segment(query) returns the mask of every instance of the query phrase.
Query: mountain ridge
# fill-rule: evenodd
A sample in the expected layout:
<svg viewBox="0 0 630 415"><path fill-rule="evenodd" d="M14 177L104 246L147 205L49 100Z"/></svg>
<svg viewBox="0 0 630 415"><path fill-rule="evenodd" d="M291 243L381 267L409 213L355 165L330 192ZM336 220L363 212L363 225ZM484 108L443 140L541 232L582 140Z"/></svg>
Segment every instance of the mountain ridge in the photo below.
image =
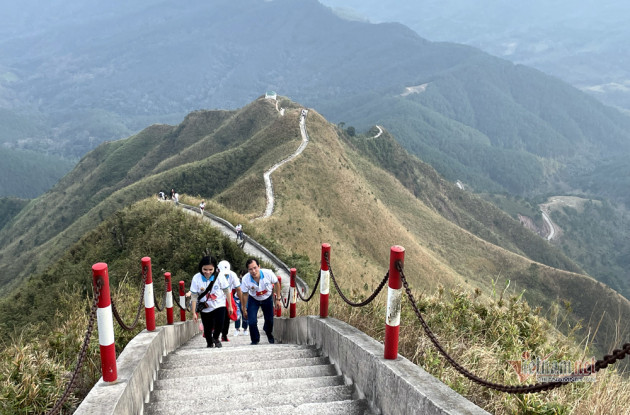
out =
<svg viewBox="0 0 630 415"><path fill-rule="evenodd" d="M387 255L390 245L406 246L408 274L417 271L412 280L430 290L440 287L469 287L489 295L497 279L506 278L534 304L550 307L558 301L572 302L576 317L588 321L597 311L585 292L599 291L609 300L605 308L630 315L630 302L595 280L582 274L579 266L498 209L440 177L434 169L406 152L385 129L379 137L351 136L314 110L309 108L307 123L310 143L299 157L275 171L273 176L276 204L273 216L250 223L258 235L290 255L304 255L317 264L321 242L332 243L334 256L344 260L334 268L354 286L362 286L364 278L376 274L388 262ZM286 98L278 97L278 106L285 109L282 116L273 101L261 97L241 109L232 112L196 111L177 126L154 125L127 139L105 143L84 157L51 191L26 205L0 232L0 290L7 292L18 288L25 277L39 274L86 232L127 205L172 188L189 198L212 200L242 218L255 219L265 210L266 198L262 173L275 163L293 153L301 141L299 121L302 106ZM608 338L617 320L604 317L600 338ZM163 157L172 168L160 163Z"/></svg>
<svg viewBox="0 0 630 415"><path fill-rule="evenodd" d="M426 40L402 24L372 24L345 21L314 0L296 3L281 0L270 2L251 0L235 5L225 1L208 4L196 1L176 10L166 3L133 5L133 10L122 8L119 22L114 12L103 13L93 27L104 28L95 36L89 23L72 29L79 46L65 42L68 35L60 25L53 34L39 33L32 38L42 40L30 49L34 57L27 61L11 53L13 39L0 44L0 55L6 54L8 68L18 75L6 88L25 88L24 97L36 98L35 86L51 94L44 100L68 117L83 113L81 107L98 108L106 125L120 121L123 114L129 132L157 121L181 117L199 108L239 107L251 101L257 91L276 90L318 110L331 121L351 123L361 129L378 123L388 128L405 147L450 180L462 179L475 190L507 191L522 195L541 194L560 181L578 191L581 185L568 179L577 177L573 171L559 174L575 165L587 172L602 164L601 155L630 152L630 119L554 78L537 71L499 59L468 46ZM97 129L81 127L79 140L70 139L77 132L60 129L68 145L86 145L85 135L96 141ZM57 41L67 60L62 61L41 45ZM406 86L428 84L423 93L400 97ZM55 85L37 72L58 65L60 70L50 74ZM26 66L29 61L39 63L35 68ZM73 108L64 104L73 99ZM110 129L105 137L113 138Z"/></svg>

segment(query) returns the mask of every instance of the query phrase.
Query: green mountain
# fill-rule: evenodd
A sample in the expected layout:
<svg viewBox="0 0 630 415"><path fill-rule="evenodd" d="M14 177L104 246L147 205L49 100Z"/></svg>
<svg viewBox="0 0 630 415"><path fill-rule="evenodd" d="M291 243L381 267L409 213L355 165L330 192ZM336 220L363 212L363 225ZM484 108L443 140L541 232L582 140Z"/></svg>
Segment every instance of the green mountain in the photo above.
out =
<svg viewBox="0 0 630 415"><path fill-rule="evenodd" d="M493 55L503 57L515 63L530 66L561 79L592 94L603 102L630 110L630 95L626 84L629 74L627 40L630 34L625 18L630 12L629 4L621 0L605 0L597 3L560 0L552 2L536 0L525 3L501 2L486 0L473 3L463 0L425 0L421 2L410 0L397 1L395 6L378 0L322 0L323 4L333 7L337 13L350 19L375 22L398 22L410 27L421 36L428 39L466 44L477 47Z"/></svg>
<svg viewBox="0 0 630 415"><path fill-rule="evenodd" d="M82 156L92 146L104 140L126 136L153 122L170 123L199 108L238 108L270 89L317 109L333 123L345 122L363 131L376 123L388 129L404 147L452 181L459 179L474 189L533 195L558 189L579 191L585 188L579 174L599 169L609 156L630 153L630 118L552 77L526 67L495 58L472 47L426 40L401 24L373 24L343 20L315 0L279 1L248 0L236 3L224 0L212 2L192 1L179 8L168 2L109 3L105 5L67 3L44 9L59 20L44 24L40 30L21 35L19 18L6 29L7 35L0 43L0 54L6 75L2 87L17 97L22 108L37 108L37 114L45 114L53 142L61 141L67 155ZM597 192L597 183L588 188Z"/></svg>
<svg viewBox="0 0 630 415"><path fill-rule="evenodd" d="M0 147L0 164L2 167L3 173L0 179L0 195L13 195L23 198L33 198L45 192L58 182L58 180L71 170L75 163L74 161L55 156L29 150L17 150Z"/></svg>
<svg viewBox="0 0 630 415"><path fill-rule="evenodd" d="M440 286L476 289L490 298L497 284L506 280L532 304L548 308L559 301L572 305L572 320L582 319L587 330L602 317L595 344L608 345L616 329L617 317L630 314L630 303L608 287L583 274L571 260L492 205L444 180L428 165L407 153L387 131L377 138L361 135L350 136L310 109L307 124L310 140L302 155L273 174L276 209L270 218L246 223L247 231L269 244L285 258L308 258L311 264L318 264L320 243L327 242L333 246L336 272L351 286L359 287L379 282L373 279L387 268L389 247L400 244L406 248L406 272L412 285L429 291ZM173 188L196 204L203 197L227 215L243 219L260 217L265 208L264 171L294 152L302 141L298 125L300 105L281 97L277 105L285 109L282 116L273 101L261 98L236 111L195 111L177 126L154 125L129 138L103 144L85 156L53 189L29 203L0 230L0 273L5 305L13 308L30 298L21 294L25 283L40 289L68 284L61 270L50 272L55 261L90 244L85 235L107 219L110 244L120 244L131 237L132 229L115 219L118 211L135 202L154 197L158 191ZM4 320L6 325L27 323L32 316L24 314ZM171 252L187 264L192 260L189 252ZM147 245L147 256L162 249ZM145 226L158 218L147 217ZM604 303L592 301L606 298Z"/></svg>
<svg viewBox="0 0 630 415"><path fill-rule="evenodd" d="M15 198L0 198L0 229L6 225L15 215L17 215L28 202L28 200Z"/></svg>

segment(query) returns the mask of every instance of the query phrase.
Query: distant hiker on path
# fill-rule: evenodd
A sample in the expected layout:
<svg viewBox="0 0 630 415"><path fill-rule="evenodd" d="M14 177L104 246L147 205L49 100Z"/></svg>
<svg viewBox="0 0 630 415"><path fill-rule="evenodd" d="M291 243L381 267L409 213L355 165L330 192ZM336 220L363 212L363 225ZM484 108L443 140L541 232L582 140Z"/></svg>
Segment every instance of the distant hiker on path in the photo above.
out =
<svg viewBox="0 0 630 415"><path fill-rule="evenodd" d="M173 188L172 187L170 194L171 192L171 200L173 200L175 196L175 192Z"/></svg>
<svg viewBox="0 0 630 415"><path fill-rule="evenodd" d="M257 317L258 311L262 308L264 319L263 329L267 336L269 343L276 343L273 335L274 303L272 293L276 293L276 301L281 307L281 298L280 285L277 277L272 270L260 268L258 261L254 258L249 258L246 263L248 273L244 275L241 285L241 289L243 293L243 316L247 321L249 326L251 345L257 345L260 340L260 335L257 323Z"/></svg>
<svg viewBox="0 0 630 415"><path fill-rule="evenodd" d="M175 193L173 197L173 199L175 202L176 206L180 205L179 204L179 194L177 193Z"/></svg>
<svg viewBox="0 0 630 415"><path fill-rule="evenodd" d="M202 216L203 218L205 206L205 203L203 199L199 205L201 217Z"/></svg>
<svg viewBox="0 0 630 415"><path fill-rule="evenodd" d="M241 239L242 241L243 239L243 235L242 226L240 223L235 227L237 240Z"/></svg>

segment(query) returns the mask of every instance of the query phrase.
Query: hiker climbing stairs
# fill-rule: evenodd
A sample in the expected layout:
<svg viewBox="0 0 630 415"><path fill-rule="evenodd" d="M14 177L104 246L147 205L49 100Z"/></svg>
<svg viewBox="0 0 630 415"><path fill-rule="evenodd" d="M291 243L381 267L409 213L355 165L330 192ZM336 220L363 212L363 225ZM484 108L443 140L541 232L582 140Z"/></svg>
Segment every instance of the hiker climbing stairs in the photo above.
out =
<svg viewBox="0 0 630 415"><path fill-rule="evenodd" d="M228 342L222 342L222 348L207 348L205 339L199 334L165 357L161 365L144 413L151 415L182 413L191 414L212 413L235 414L272 414L276 415L300 413L304 415L347 414L372 414L366 399L356 399L355 386L347 384L330 360L314 347L294 344L268 344L264 338L259 345L250 345L249 335L230 336Z"/></svg>

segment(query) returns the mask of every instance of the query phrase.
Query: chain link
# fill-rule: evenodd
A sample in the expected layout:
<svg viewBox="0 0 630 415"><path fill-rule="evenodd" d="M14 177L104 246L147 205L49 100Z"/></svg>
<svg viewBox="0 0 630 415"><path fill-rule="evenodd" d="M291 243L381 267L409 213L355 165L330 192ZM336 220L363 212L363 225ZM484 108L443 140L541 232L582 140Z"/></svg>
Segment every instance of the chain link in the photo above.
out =
<svg viewBox="0 0 630 415"><path fill-rule="evenodd" d="M93 299L89 317L88 325L81 349L78 356L76 366L73 372L70 380L62 396L47 415L56 415L61 409L63 405L69 396L74 386L75 381L83 365L84 360L87 353L88 345L94 329L94 322L96 319L96 315L100 293L104 283L102 277L99 276L96 282L96 286L94 289L94 297Z"/></svg>
<svg viewBox="0 0 630 415"><path fill-rule="evenodd" d="M189 298L185 297L185 308L181 306L179 299L176 299L178 300L173 302L178 306L180 310L189 311L191 311L191 303Z"/></svg>
<svg viewBox="0 0 630 415"><path fill-rule="evenodd" d="M426 323L417 305L405 276L402 261L396 261L396 267L399 272L404 287L413 309L421 324L426 334L440 354L461 374L470 380L485 387L499 391L514 394L532 393L554 389L574 381L584 376L584 373L594 373L623 358L630 353L630 343L626 343L622 349L615 349L612 355L606 355L603 360L599 360L593 365L581 373L576 373L567 376L568 382L540 382L535 384L518 386L506 385L491 382L481 378L470 372L454 360L444 349Z"/></svg>
<svg viewBox="0 0 630 415"><path fill-rule="evenodd" d="M157 299L154 293L154 301L155 307L158 312L160 312L165 308L166 302L167 293L169 293L166 290L166 285L162 304L162 307L159 306L158 303Z"/></svg>
<svg viewBox="0 0 630 415"><path fill-rule="evenodd" d="M147 275L148 271L147 267L145 266L142 271L143 275L143 282L141 290L139 302L136 315L133 323L129 326L125 324L119 314L112 297L111 301L112 311L114 316L116 320L123 329L129 331L133 330L137 325L139 323L139 319L143 304L144 292L145 292Z"/></svg>
<svg viewBox="0 0 630 415"><path fill-rule="evenodd" d="M288 294L286 299L286 303L285 304L285 300L282 296L282 293L280 296L282 306L286 309L289 307L291 294L291 289L289 288Z"/></svg>
<svg viewBox="0 0 630 415"><path fill-rule="evenodd" d="M344 295L339 286L335 278L329 261L328 255L327 251L324 255L324 257L328 266L333 283L337 291L340 295L343 300L349 305L353 307L361 307L366 305L373 301L380 292L388 280L389 276L389 270L385 275L381 282L375 291L365 300L361 302L355 303L351 301Z"/></svg>
<svg viewBox="0 0 630 415"><path fill-rule="evenodd" d="M313 289L311 293L308 297L304 297L300 292L301 291L297 290L298 297L303 301L305 302L309 302L313 297L316 291L316 287L317 287L320 281L321 277L321 272L320 272L316 281L314 285Z"/></svg>

